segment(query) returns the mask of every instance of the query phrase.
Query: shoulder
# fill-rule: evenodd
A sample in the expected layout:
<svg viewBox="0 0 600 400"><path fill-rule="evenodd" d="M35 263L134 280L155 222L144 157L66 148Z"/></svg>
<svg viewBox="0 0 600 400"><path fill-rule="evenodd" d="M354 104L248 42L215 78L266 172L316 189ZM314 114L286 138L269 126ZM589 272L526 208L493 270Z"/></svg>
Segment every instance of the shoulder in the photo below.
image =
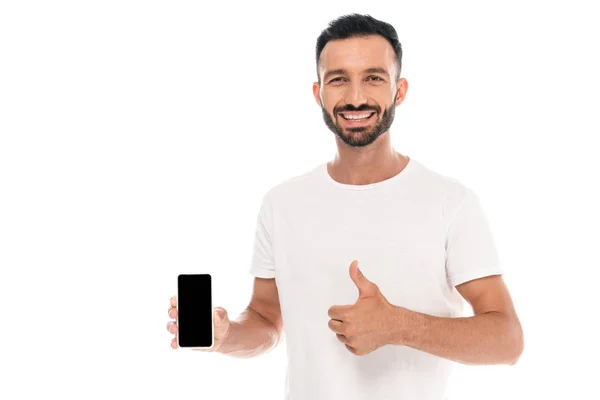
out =
<svg viewBox="0 0 600 400"><path fill-rule="evenodd" d="M453 215L457 212L466 201L477 201L477 196L474 190L462 180L458 178L432 169L420 163L417 163L419 185L426 191L426 195L436 199L436 202L441 205L443 215L445 219L451 219Z"/></svg>
<svg viewBox="0 0 600 400"><path fill-rule="evenodd" d="M264 195L263 202L273 205L295 199L304 195L318 191L319 178L319 172L321 172L323 164L320 164L307 171L297 174L278 182L269 188Z"/></svg>
<svg viewBox="0 0 600 400"><path fill-rule="evenodd" d="M420 185L428 189L445 195L463 197L470 188L461 180L455 177L430 168L426 165L416 161L416 168Z"/></svg>

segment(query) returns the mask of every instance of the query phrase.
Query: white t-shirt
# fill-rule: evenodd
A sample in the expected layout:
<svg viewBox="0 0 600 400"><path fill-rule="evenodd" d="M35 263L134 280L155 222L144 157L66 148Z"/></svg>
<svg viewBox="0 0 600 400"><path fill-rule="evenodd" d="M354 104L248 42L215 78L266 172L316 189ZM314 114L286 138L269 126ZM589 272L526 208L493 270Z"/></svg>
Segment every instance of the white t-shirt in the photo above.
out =
<svg viewBox="0 0 600 400"><path fill-rule="evenodd" d="M350 264L355 258L366 278L375 283L391 304L435 316L452 317L463 316L463 299L455 288L458 284L481 277L502 274L492 235L476 194L457 180L440 174L409 157L409 163L400 173L384 181L366 185L350 185L337 182L328 174L326 162L302 175L291 178L273 187L263 197L257 223L253 257L249 272L255 277L275 278L279 294L288 359L284 400L345 400L386 399L443 400L454 362L406 346L386 345L362 357L351 353L328 326L330 306L355 304L359 291L349 275Z"/></svg>

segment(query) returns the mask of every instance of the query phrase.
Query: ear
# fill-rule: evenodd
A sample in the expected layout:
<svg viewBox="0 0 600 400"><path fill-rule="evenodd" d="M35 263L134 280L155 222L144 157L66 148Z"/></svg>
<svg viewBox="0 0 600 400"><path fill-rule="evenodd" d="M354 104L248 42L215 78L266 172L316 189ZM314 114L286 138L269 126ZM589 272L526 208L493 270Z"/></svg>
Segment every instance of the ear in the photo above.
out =
<svg viewBox="0 0 600 400"><path fill-rule="evenodd" d="M313 85L313 94L318 105L321 105L320 92L320 85L318 82L314 82Z"/></svg>
<svg viewBox="0 0 600 400"><path fill-rule="evenodd" d="M397 82L397 96L395 105L398 106L404 101L408 88L408 83L406 79L404 78L399 78Z"/></svg>

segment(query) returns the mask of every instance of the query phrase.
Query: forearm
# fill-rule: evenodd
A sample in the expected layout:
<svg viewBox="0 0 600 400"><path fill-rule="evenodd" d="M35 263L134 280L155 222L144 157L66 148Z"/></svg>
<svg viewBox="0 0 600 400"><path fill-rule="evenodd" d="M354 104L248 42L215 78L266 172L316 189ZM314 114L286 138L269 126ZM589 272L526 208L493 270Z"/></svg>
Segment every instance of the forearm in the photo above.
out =
<svg viewBox="0 0 600 400"><path fill-rule="evenodd" d="M396 308L395 327L392 332L391 344L397 344L404 345L441 357L465 364L472 365L497 364L514 364L522 352L523 344L521 327L517 320L512 320L504 314L494 312L484 313L470 317L446 318L429 315L405 309Z"/></svg>
<svg viewBox="0 0 600 400"><path fill-rule="evenodd" d="M280 340L280 336L275 328L257 312L248 307L240 315L236 320L232 320L230 327L225 340L220 345L217 352L237 358L249 358L258 356L271 350L276 347Z"/></svg>

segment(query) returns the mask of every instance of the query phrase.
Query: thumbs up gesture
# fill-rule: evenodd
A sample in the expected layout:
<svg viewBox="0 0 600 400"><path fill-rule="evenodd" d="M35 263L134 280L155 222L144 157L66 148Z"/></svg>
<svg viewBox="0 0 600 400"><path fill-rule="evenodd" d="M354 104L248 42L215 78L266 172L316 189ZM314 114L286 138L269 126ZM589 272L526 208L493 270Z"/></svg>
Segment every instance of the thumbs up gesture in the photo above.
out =
<svg viewBox="0 0 600 400"><path fill-rule="evenodd" d="M354 260L350 265L350 276L358 289L359 295L358 299L353 305L336 305L329 308L328 313L330 320L328 325L331 330L336 333L337 338L343 343L349 351L356 355L365 355L388 343L389 334L394 322L394 307L383 295L376 284L368 280L362 273L358 267L358 261Z"/></svg>

